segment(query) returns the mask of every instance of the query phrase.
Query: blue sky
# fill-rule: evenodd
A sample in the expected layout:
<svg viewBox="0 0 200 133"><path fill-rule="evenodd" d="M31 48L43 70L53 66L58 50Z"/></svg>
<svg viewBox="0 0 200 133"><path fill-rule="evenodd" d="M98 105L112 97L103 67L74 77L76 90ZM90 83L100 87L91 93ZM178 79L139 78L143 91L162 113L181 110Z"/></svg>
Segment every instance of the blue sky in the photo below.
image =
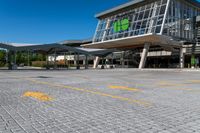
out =
<svg viewBox="0 0 200 133"><path fill-rule="evenodd" d="M48 43L60 41L64 40L79 39L84 39L92 37L94 33L97 23L97 19L93 17L95 14L123 3L125 3L130 0L0 0L0 42L30 43Z"/></svg>
<svg viewBox="0 0 200 133"><path fill-rule="evenodd" d="M128 1L129 0L0 0L0 42L30 43L49 43L54 42L71 39L83 39L92 37L94 33L97 23L97 19L93 17L97 13Z"/></svg>

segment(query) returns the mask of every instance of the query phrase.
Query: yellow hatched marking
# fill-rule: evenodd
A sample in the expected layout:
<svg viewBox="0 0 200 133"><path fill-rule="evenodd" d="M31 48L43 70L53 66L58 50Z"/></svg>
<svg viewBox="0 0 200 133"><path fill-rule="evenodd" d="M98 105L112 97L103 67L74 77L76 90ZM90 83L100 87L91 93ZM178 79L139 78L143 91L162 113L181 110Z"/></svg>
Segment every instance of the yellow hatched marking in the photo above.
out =
<svg viewBox="0 0 200 133"><path fill-rule="evenodd" d="M124 90L131 91L142 91L136 88L130 88L126 86L109 86L109 88L114 89Z"/></svg>
<svg viewBox="0 0 200 133"><path fill-rule="evenodd" d="M31 97L41 101L49 101L53 100L53 98L44 93L40 92L25 92L23 95L23 97Z"/></svg>

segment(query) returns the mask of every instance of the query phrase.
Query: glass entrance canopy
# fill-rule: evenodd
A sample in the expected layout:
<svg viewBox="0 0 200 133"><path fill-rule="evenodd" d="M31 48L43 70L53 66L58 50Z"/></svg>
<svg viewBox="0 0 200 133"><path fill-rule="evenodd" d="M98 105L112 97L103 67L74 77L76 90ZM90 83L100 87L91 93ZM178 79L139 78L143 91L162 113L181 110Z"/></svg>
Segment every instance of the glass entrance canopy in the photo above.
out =
<svg viewBox="0 0 200 133"><path fill-rule="evenodd" d="M193 21L193 17L200 14L200 9L199 5L192 4L186 0L132 0L135 1L139 1L134 4L126 7L122 9L111 12L113 13L108 13L101 17L98 16L99 20L95 34L93 39L93 43L102 42L123 38L134 37L154 34L171 36L175 38L181 39L190 40L194 39ZM194 1L190 0L188 1Z"/></svg>

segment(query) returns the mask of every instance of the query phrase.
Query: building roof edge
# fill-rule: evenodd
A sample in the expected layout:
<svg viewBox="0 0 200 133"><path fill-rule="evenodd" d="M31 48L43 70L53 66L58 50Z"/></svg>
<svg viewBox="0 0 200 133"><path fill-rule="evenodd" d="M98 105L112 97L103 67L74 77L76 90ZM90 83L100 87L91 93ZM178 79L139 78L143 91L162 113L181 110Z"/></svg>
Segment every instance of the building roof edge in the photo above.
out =
<svg viewBox="0 0 200 133"><path fill-rule="evenodd" d="M119 10L123 9L132 5L137 4L148 0L133 0L131 1L126 3L115 7L104 11L99 13L94 16L97 18L101 18L101 17L106 15L110 13L112 13ZM200 2L199 2L196 0L184 0L194 5L195 6L199 7L200 9Z"/></svg>

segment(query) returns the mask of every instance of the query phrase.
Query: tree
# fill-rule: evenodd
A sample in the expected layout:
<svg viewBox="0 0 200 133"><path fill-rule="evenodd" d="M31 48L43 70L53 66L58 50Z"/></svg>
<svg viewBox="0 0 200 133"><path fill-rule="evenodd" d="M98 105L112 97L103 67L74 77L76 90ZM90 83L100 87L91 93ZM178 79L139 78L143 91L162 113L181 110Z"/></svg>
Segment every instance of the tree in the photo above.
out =
<svg viewBox="0 0 200 133"><path fill-rule="evenodd" d="M0 50L0 64L1 68L3 66L5 66L6 62L6 51L4 50Z"/></svg>

